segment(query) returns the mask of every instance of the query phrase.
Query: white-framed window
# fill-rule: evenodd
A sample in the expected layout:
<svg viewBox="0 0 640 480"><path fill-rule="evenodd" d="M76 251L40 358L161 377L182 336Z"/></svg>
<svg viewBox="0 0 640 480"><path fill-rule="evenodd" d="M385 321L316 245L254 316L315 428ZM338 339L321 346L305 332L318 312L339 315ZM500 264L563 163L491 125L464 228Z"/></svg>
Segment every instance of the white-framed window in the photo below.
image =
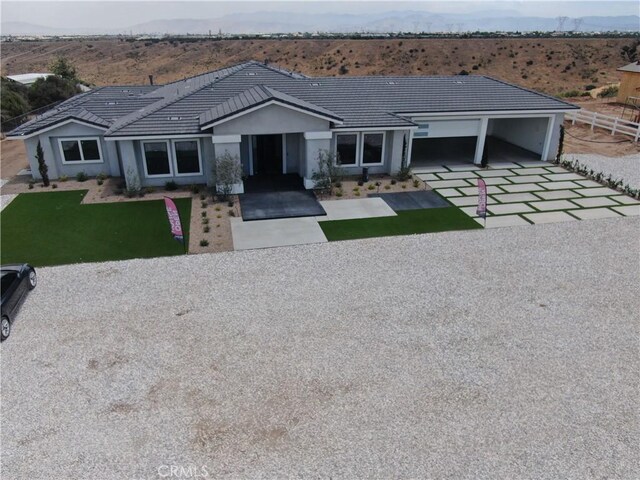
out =
<svg viewBox="0 0 640 480"><path fill-rule="evenodd" d="M365 166L378 165L382 165L384 161L385 132L365 132L362 134L361 161L361 165Z"/></svg>
<svg viewBox="0 0 640 480"><path fill-rule="evenodd" d="M142 142L142 146L144 169L146 177L169 177L173 176L172 162L170 156L169 141L163 140L157 141L146 141Z"/></svg>
<svg viewBox="0 0 640 480"><path fill-rule="evenodd" d="M61 158L63 164L103 163L103 159L100 140L98 137L85 137L83 138L62 138L58 139Z"/></svg>
<svg viewBox="0 0 640 480"><path fill-rule="evenodd" d="M194 139L154 140L141 142L142 148L145 176L150 178L173 177L203 175L202 162L200 152L200 140L196 138Z"/></svg>
<svg viewBox="0 0 640 480"><path fill-rule="evenodd" d="M359 137L358 133L342 133L336 135L336 163L345 166L357 166L359 154Z"/></svg>
<svg viewBox="0 0 640 480"><path fill-rule="evenodd" d="M202 175L202 165L200 153L200 143L198 139L181 139L172 141L175 167L175 176L185 176Z"/></svg>
<svg viewBox="0 0 640 480"><path fill-rule="evenodd" d="M385 132L381 131L379 132L348 132L336 134L335 147L336 162L345 167L372 166L381 165L384 163L385 141Z"/></svg>

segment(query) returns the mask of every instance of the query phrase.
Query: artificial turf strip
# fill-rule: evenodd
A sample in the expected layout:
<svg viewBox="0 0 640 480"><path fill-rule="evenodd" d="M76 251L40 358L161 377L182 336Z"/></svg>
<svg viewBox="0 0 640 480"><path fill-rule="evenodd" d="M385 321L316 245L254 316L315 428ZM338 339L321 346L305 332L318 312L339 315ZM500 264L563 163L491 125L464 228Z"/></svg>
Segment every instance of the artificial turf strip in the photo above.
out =
<svg viewBox="0 0 640 480"><path fill-rule="evenodd" d="M482 228L482 226L455 206L445 208L438 208L402 211L398 212L397 216L369 218L361 219L328 221L319 223L326 237L330 241L400 235L404 235L424 233Z"/></svg>
<svg viewBox="0 0 640 480"><path fill-rule="evenodd" d="M142 201L81 205L81 201L87 191L70 191L20 194L0 214L0 263L29 263L35 266L44 266L86 262L94 262L184 254L184 246L172 238L163 201ZM187 244L191 204L191 198L174 200L180 213Z"/></svg>

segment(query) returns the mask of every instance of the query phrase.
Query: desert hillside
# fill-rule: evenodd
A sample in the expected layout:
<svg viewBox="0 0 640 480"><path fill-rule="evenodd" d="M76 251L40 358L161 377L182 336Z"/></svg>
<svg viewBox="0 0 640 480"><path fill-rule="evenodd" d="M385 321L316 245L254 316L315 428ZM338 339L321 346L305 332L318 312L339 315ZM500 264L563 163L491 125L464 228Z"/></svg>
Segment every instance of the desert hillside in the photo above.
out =
<svg viewBox="0 0 640 480"><path fill-rule="evenodd" d="M621 47L634 43L632 39L512 39L436 39L350 40L270 40L128 41L124 39L107 38L103 39L3 42L1 64L3 75L44 71L55 56L64 55L76 65L80 78L97 85L146 83L151 73L159 84L250 59L263 60L310 75L351 75L384 74L413 75L456 74L464 70L472 74L486 74L554 95L571 90L582 90L588 85L599 86L619 80L615 69L629 62L621 56Z"/></svg>

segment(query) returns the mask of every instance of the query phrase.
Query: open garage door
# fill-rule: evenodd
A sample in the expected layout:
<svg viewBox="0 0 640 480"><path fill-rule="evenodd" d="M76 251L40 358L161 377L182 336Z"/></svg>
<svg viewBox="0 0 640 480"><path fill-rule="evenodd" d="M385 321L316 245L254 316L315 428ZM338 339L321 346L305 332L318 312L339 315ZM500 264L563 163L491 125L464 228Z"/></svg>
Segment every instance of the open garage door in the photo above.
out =
<svg viewBox="0 0 640 480"><path fill-rule="evenodd" d="M489 163L496 162L511 162L540 160L544 151L549 121L549 117L539 117L535 118L497 118L489 119L487 129L487 155Z"/></svg>
<svg viewBox="0 0 640 480"><path fill-rule="evenodd" d="M414 132L411 153L411 167L416 167L450 163L473 163L478 136L480 129L480 119L466 119L459 120L418 121L419 128Z"/></svg>

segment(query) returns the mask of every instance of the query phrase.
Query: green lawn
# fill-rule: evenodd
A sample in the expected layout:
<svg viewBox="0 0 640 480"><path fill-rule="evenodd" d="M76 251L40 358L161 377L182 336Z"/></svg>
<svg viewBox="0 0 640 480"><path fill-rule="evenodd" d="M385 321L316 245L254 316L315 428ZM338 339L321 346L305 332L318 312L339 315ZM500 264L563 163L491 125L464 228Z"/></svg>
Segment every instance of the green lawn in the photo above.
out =
<svg viewBox="0 0 640 480"><path fill-rule="evenodd" d="M329 241L411 234L483 228L482 226L456 207L426 209L402 211L395 217L381 217L361 219L328 221L319 223Z"/></svg>
<svg viewBox="0 0 640 480"><path fill-rule="evenodd" d="M171 236L163 201L145 201L118 203L80 205L86 191L65 192L37 193L21 194L0 213L1 244L0 260L3 264L27 262L35 266L40 266L176 255L184 253L184 247ZM175 200L181 215L184 232L188 234L191 204L191 198Z"/></svg>

